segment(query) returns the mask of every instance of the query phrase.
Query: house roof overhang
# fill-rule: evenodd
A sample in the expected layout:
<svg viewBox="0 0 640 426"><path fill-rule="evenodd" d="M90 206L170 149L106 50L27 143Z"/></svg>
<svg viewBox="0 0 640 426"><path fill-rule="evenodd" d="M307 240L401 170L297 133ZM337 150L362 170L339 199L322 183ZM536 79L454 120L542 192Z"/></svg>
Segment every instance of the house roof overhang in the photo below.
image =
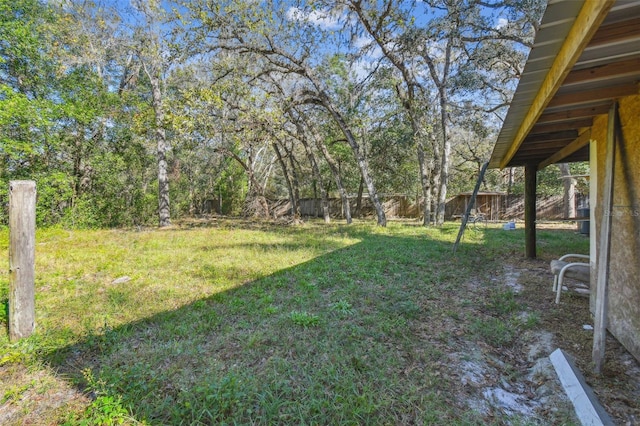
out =
<svg viewBox="0 0 640 426"><path fill-rule="evenodd" d="M501 168L534 164L540 169L557 162L572 162L589 160L590 129L595 116L607 113L614 101L622 97L640 93L640 0L550 0L535 38L534 44L508 111L489 163L490 168Z"/></svg>

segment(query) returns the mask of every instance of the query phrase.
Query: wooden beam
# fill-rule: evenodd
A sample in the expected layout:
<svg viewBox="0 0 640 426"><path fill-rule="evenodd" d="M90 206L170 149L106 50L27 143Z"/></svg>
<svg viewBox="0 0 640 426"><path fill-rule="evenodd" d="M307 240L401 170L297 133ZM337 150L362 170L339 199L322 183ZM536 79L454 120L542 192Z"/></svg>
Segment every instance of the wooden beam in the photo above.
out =
<svg viewBox="0 0 640 426"><path fill-rule="evenodd" d="M530 137L532 134L549 133L559 131L574 129L579 129L587 127L591 127L593 124L593 119L589 117L585 118L581 118L573 120L554 123L546 124L536 124L532 129L529 134Z"/></svg>
<svg viewBox="0 0 640 426"><path fill-rule="evenodd" d="M524 202L525 216L525 256L530 259L536 258L536 199L537 177L537 164L533 163L529 163L525 165L525 198Z"/></svg>
<svg viewBox="0 0 640 426"><path fill-rule="evenodd" d="M640 69L640 57L605 64L598 66L571 71L564 80L563 87L581 83L592 82L610 79L614 77L630 76L638 74Z"/></svg>
<svg viewBox="0 0 640 426"><path fill-rule="evenodd" d="M523 166L529 163L534 162L538 164L555 154L558 150L546 150L544 151L532 152L521 154L520 152L514 156L512 160L509 164L509 167L519 166ZM585 161L589 159L589 153L584 147L565 157L561 162L566 162Z"/></svg>
<svg viewBox="0 0 640 426"><path fill-rule="evenodd" d="M527 146L523 146L518 152L514 158L521 158L524 156L531 155L536 158L543 160L553 155L565 147L573 141L567 140L563 142L557 142L552 144L546 145L542 144L535 146L531 147Z"/></svg>
<svg viewBox="0 0 640 426"><path fill-rule="evenodd" d="M615 42L618 42L635 38L640 37L640 18L628 19L630 20L615 23L600 27L593 37L589 45L590 47L604 45Z"/></svg>
<svg viewBox="0 0 640 426"><path fill-rule="evenodd" d="M556 163L569 156L580 149L590 143L591 137L591 130L584 132L576 139L568 145L563 148L539 164L538 170L540 170L551 164Z"/></svg>
<svg viewBox="0 0 640 426"><path fill-rule="evenodd" d="M541 134L529 134L522 143L526 144L540 142L547 142L561 140L574 139L579 136L578 130L572 129L558 132L552 132Z"/></svg>
<svg viewBox="0 0 640 426"><path fill-rule="evenodd" d="M552 123L583 118L591 118L598 115L606 114L611 107L611 103L607 102L600 105L582 108L569 109L565 109L561 111L546 113L540 116L537 123Z"/></svg>
<svg viewBox="0 0 640 426"><path fill-rule="evenodd" d="M607 290L609 274L612 213L611 215L613 200L616 134L618 123L617 103L615 103L609 113L607 131L604 188L602 198L602 216L600 222L600 243L598 248L597 271L594 329L594 336L592 356L595 372L600 375L604 363L608 306L608 294Z"/></svg>
<svg viewBox="0 0 640 426"><path fill-rule="evenodd" d="M638 84L634 82L626 84L608 87L602 87L591 90L581 90L571 93L558 94L548 103L547 107L552 108L590 104L614 99L630 95L634 95L638 93Z"/></svg>
<svg viewBox="0 0 640 426"><path fill-rule="evenodd" d="M544 149L558 149L562 148L575 139L580 135L576 134L575 136L567 138L561 139L552 139L548 141L541 140L533 141L527 141L523 144L518 152L518 154L522 152L528 152L533 150Z"/></svg>
<svg viewBox="0 0 640 426"><path fill-rule="evenodd" d="M596 32L610 9L614 5L614 0L603 0L599 1L585 1L553 63L520 126L508 150L500 162L500 168L505 168L517 151L525 138L542 113L547 104L555 94L566 76L581 54L587 44Z"/></svg>
<svg viewBox="0 0 640 426"><path fill-rule="evenodd" d="M523 167L530 163L534 162L536 164L544 158L535 157L531 156L531 157L522 158L514 157L510 163L508 167ZM583 156L579 157L575 154L566 158L565 162L569 163L574 162L588 161L588 155Z"/></svg>
<svg viewBox="0 0 640 426"><path fill-rule="evenodd" d="M455 254L458 246L466 228L468 219L469 219L471 210L475 206L476 199L480 186L484 179L484 176L488 167L489 163L487 162L483 164L481 169L473 191L470 200L469 204L467 204L467 199L465 196L465 212L461 220L461 225L455 242L453 248L453 253Z"/></svg>
<svg viewBox="0 0 640 426"><path fill-rule="evenodd" d="M590 156L589 150L588 147L583 147L583 148L570 155L566 157L563 161L568 163L575 162L588 161Z"/></svg>
<svg viewBox="0 0 640 426"><path fill-rule="evenodd" d="M556 349L549 357L561 383L569 399L572 403L576 414L582 425L614 425L613 421L599 402L596 396L586 382L581 372L577 369L573 360L565 355L561 349Z"/></svg>

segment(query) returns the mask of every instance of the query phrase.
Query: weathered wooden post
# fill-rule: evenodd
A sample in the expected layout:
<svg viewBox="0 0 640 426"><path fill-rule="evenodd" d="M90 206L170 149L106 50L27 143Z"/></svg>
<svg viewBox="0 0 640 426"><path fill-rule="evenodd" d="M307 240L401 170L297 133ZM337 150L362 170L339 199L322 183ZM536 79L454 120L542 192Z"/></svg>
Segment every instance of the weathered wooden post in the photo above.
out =
<svg viewBox="0 0 640 426"><path fill-rule="evenodd" d="M525 220L525 257L531 259L536 259L536 202L537 198L536 194L537 186L537 169L538 165L533 163L529 163L525 165Z"/></svg>
<svg viewBox="0 0 640 426"><path fill-rule="evenodd" d="M594 325L594 337L592 355L595 373L601 375L605 359L606 334L608 315L608 290L610 259L612 217L616 155L617 135L620 127L618 105L615 101L609 111L606 144L604 188L602 199L602 216L600 224L600 237L597 256L597 271Z"/></svg>
<svg viewBox="0 0 640 426"><path fill-rule="evenodd" d="M35 224L36 186L34 181L10 181L9 196L9 333L10 340L14 341L31 335L35 328Z"/></svg>

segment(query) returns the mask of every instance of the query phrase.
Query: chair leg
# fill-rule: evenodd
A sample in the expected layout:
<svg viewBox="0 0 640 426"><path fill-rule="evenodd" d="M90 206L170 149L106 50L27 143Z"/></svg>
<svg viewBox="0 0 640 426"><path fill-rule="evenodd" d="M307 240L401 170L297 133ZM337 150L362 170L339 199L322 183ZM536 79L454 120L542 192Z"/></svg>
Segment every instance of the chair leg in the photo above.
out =
<svg viewBox="0 0 640 426"><path fill-rule="evenodd" d="M565 269L563 268L558 277L556 286L556 291L557 291L555 303L559 305L559 302L562 290L562 285L564 278Z"/></svg>
<svg viewBox="0 0 640 426"><path fill-rule="evenodd" d="M552 291L555 292L557 288L558 280L558 275L554 275L554 277Z"/></svg>

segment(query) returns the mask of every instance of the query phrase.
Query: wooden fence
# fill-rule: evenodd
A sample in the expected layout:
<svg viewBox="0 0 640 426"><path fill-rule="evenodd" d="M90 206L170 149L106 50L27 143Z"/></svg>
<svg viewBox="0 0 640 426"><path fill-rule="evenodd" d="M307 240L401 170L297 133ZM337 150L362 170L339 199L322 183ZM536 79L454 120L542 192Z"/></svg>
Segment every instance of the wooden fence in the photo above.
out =
<svg viewBox="0 0 640 426"><path fill-rule="evenodd" d="M524 219L524 197L520 195L497 194L499 195L479 197L478 207L492 221ZM387 218L418 218L422 216L421 205L407 195L380 196ZM546 197L539 196L537 202L537 218L546 220L563 219L564 205L562 195ZM311 217L322 217L321 199L306 198L300 200L301 215ZM375 210L369 198L363 197L361 203L361 212L356 212L356 197L349 197L350 208L353 217L364 217L375 216ZM463 214L465 205L459 197L454 197L447 202L445 213L445 220L454 220ZM290 214L291 205L289 201L283 199L271 202L271 211L277 216L282 216ZM329 198L330 215L335 218L341 218L343 214L341 198ZM577 195L575 202L577 208L588 205L588 197L583 195Z"/></svg>

